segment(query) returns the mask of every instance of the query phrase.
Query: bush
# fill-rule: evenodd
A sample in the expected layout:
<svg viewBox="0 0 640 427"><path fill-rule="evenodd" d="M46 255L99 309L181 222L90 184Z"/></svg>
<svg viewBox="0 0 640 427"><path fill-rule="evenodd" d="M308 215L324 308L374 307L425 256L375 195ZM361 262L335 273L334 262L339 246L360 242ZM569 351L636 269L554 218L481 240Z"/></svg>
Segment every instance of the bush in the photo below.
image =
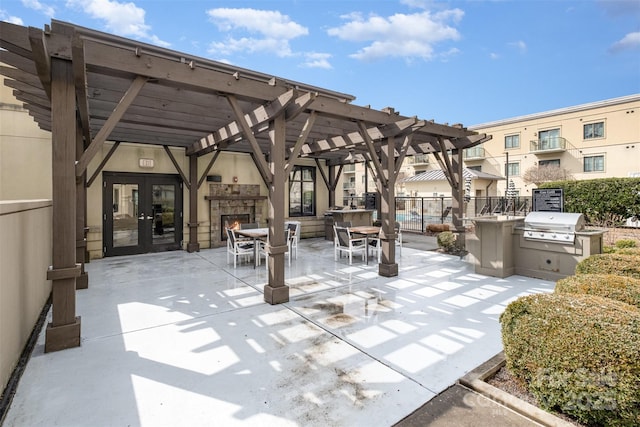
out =
<svg viewBox="0 0 640 427"><path fill-rule="evenodd" d="M537 294L520 298L509 304L500 318L507 368L511 373L524 383L543 408L563 412L588 425L627 426L640 426L640 318L640 310L621 302L593 295L563 294Z"/></svg>
<svg viewBox="0 0 640 427"><path fill-rule="evenodd" d="M622 255L631 255L640 256L640 248L634 247L627 247L629 248L624 248L616 250L616 253Z"/></svg>
<svg viewBox="0 0 640 427"><path fill-rule="evenodd" d="M575 270L576 274L610 274L640 278L640 256L621 254L619 250L613 253L601 254L593 255L583 260L578 263Z"/></svg>
<svg viewBox="0 0 640 427"><path fill-rule="evenodd" d="M540 184L540 188L563 188L565 211L583 213L588 223L603 226L609 226L623 223L626 218L640 214L640 199L637 195L640 191L640 178L602 178L604 179L559 181Z"/></svg>
<svg viewBox="0 0 640 427"><path fill-rule="evenodd" d="M567 294L584 294L595 295L612 299L633 305L640 309L640 279L637 279L625 276L600 274L579 274L581 275L570 276L557 281L554 293Z"/></svg>
<svg viewBox="0 0 640 427"><path fill-rule="evenodd" d="M455 247L456 241L456 237L453 233L449 231L445 231L438 234L437 239L438 246L442 248L446 251L450 251Z"/></svg>
<svg viewBox="0 0 640 427"><path fill-rule="evenodd" d="M637 245L636 241L632 239L621 239L615 242L615 247L619 249L626 248L635 248Z"/></svg>

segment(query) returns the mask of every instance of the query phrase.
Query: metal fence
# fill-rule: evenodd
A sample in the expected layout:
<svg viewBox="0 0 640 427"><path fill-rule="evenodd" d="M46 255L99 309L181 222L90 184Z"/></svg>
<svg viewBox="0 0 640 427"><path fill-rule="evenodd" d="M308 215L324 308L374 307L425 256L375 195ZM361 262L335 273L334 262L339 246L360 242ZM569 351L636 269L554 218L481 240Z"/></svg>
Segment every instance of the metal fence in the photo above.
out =
<svg viewBox="0 0 640 427"><path fill-rule="evenodd" d="M423 232L429 224L452 223L452 197L396 197L396 220L401 224L401 230ZM532 197L499 197L473 197L464 204L463 217L473 217L489 215L517 215L524 216L530 212L532 204ZM365 208L365 201L364 197L348 197L343 200L344 205L353 208ZM374 212L374 219L377 219L377 212Z"/></svg>

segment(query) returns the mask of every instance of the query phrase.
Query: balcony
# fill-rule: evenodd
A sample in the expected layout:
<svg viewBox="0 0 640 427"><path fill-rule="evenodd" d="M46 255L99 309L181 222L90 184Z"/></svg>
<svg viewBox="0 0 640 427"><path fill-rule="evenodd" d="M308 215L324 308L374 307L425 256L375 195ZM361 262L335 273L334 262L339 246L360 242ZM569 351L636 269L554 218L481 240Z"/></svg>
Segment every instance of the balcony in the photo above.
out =
<svg viewBox="0 0 640 427"><path fill-rule="evenodd" d="M348 191L355 190L355 186L356 186L355 182L344 182L343 185L343 189L344 191Z"/></svg>
<svg viewBox="0 0 640 427"><path fill-rule="evenodd" d="M427 154L419 154L407 157L408 164L413 166L428 165L429 161L428 156Z"/></svg>
<svg viewBox="0 0 640 427"><path fill-rule="evenodd" d="M568 142L565 138L561 137L551 137L542 139L530 141L530 152L540 154L562 152L566 151L566 149Z"/></svg>
<svg viewBox="0 0 640 427"><path fill-rule="evenodd" d="M482 160L486 157L484 148L479 146L474 147L463 150L463 158L465 161Z"/></svg>

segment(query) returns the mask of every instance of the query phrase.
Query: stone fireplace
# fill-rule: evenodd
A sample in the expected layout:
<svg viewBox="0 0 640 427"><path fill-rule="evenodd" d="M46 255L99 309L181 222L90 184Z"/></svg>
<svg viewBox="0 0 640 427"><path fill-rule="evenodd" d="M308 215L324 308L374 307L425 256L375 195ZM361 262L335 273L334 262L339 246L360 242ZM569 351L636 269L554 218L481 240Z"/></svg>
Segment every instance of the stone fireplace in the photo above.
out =
<svg viewBox="0 0 640 427"><path fill-rule="evenodd" d="M262 217L265 205L267 200L267 196L260 196L260 185L230 184L211 184L210 185L210 194L204 198L210 202L210 235L211 247L219 247L226 244L226 235L224 230L225 226L223 216L227 218L228 223L230 217L238 217L244 222L259 222L262 226L266 226L265 222Z"/></svg>

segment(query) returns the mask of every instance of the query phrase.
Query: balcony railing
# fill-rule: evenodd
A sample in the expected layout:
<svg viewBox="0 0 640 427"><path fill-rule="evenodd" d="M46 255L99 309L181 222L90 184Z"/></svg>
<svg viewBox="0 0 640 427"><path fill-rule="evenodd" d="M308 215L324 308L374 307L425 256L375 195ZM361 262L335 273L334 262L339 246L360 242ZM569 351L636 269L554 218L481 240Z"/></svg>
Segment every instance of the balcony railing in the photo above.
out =
<svg viewBox="0 0 640 427"><path fill-rule="evenodd" d="M429 163L428 155L426 154L419 154L407 157L409 164L414 165L425 165Z"/></svg>
<svg viewBox="0 0 640 427"><path fill-rule="evenodd" d="M348 165L344 165L343 169L343 173L346 173L355 172L355 164L346 164Z"/></svg>
<svg viewBox="0 0 640 427"><path fill-rule="evenodd" d="M347 182L343 183L343 190L350 190L355 189L355 182Z"/></svg>
<svg viewBox="0 0 640 427"><path fill-rule="evenodd" d="M536 153L565 151L568 143L566 139L562 137L552 137L548 138L530 141L530 151Z"/></svg>
<svg viewBox="0 0 640 427"><path fill-rule="evenodd" d="M464 160L480 160L485 158L485 149L482 147L477 146L477 147L468 148L463 151L463 156Z"/></svg>

